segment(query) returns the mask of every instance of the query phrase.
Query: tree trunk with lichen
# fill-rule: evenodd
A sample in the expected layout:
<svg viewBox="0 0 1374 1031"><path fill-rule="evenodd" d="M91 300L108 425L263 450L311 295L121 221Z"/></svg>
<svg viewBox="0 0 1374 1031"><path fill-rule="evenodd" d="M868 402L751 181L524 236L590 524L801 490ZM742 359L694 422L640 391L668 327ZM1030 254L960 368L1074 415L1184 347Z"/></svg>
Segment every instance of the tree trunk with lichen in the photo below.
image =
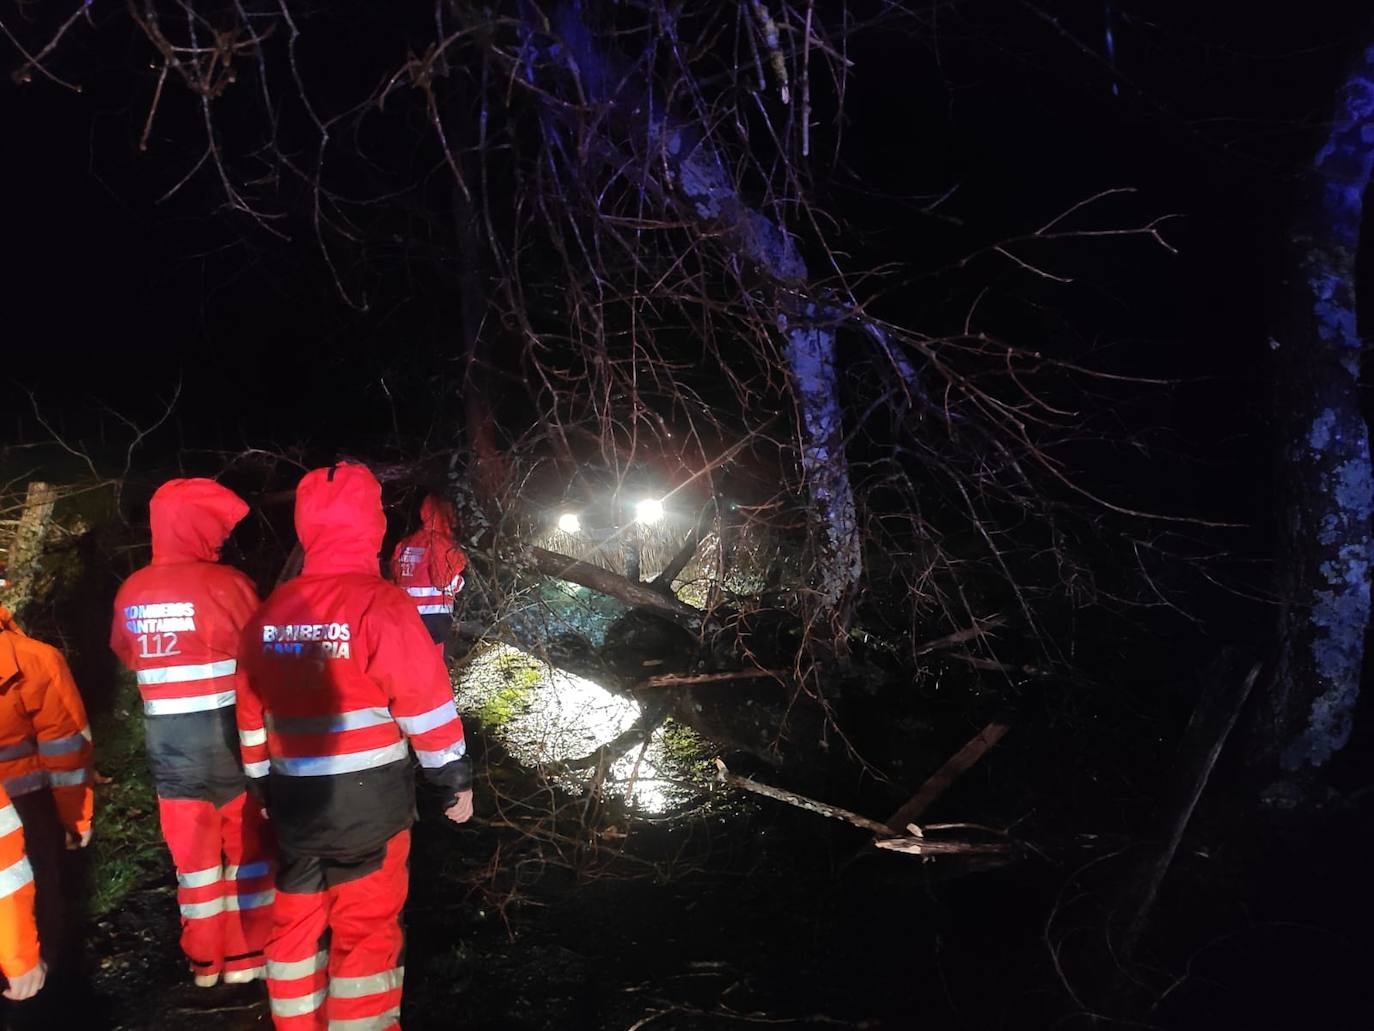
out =
<svg viewBox="0 0 1374 1031"><path fill-rule="evenodd" d="M1370 574L1374 551L1374 496L1368 432L1358 397L1362 345L1356 329L1355 267L1364 195L1374 163L1374 50L1365 51L1344 85L1329 136L1316 156L1291 237L1286 286L1293 318L1287 330L1273 338L1281 444L1279 477L1282 494L1281 607L1278 663L1272 689L1260 702L1251 757L1270 781L1264 799L1276 806L1296 805L1304 787L1349 740L1362 669L1366 632L1371 613Z"/></svg>

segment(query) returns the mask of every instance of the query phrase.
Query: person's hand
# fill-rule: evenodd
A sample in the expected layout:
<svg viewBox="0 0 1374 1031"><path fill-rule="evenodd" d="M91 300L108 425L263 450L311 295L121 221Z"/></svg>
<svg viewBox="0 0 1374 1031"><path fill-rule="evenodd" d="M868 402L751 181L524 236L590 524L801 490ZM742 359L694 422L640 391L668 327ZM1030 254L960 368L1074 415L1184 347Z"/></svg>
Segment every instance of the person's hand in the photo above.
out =
<svg viewBox="0 0 1374 1031"><path fill-rule="evenodd" d="M86 848L89 844L92 838L93 828L88 828L84 831L79 833L69 830L65 831L66 837L66 850L77 850Z"/></svg>
<svg viewBox="0 0 1374 1031"><path fill-rule="evenodd" d="M467 822L473 814L473 791L469 789L459 793L451 806L445 810L445 816L457 825Z"/></svg>
<svg viewBox="0 0 1374 1031"><path fill-rule="evenodd" d="M14 1001L22 1001L31 998L41 990L45 982L47 970L47 964L41 960L36 966L26 973L17 977L9 978L9 986L3 993L4 997Z"/></svg>

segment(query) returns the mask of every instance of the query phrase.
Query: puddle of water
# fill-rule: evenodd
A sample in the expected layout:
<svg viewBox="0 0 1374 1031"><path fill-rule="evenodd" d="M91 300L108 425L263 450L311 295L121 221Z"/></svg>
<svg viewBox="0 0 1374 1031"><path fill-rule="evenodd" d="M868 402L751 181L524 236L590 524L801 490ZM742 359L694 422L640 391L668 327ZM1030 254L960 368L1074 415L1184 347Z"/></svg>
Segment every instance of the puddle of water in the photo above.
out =
<svg viewBox="0 0 1374 1031"><path fill-rule="evenodd" d="M460 711L474 713L514 759L530 768L583 758L629 729L641 714L636 702L615 695L593 681L554 668L514 648L497 643L470 660L456 675L456 700ZM704 744L689 729L669 724L655 730L646 747L637 744L612 764L603 783L606 793L624 798L629 793L636 811L644 815L663 815L684 807L699 797L706 783ZM573 793L584 791L593 771L580 770L554 774L554 780Z"/></svg>

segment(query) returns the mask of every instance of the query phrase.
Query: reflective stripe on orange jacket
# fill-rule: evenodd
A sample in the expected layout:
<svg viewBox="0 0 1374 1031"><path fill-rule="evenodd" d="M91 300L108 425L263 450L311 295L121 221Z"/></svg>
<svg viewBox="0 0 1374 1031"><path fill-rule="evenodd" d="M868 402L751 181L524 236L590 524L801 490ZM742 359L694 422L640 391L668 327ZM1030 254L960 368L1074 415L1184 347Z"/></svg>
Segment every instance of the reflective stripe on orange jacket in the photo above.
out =
<svg viewBox="0 0 1374 1031"><path fill-rule="evenodd" d="M0 971L11 980L31 971L39 962L39 945L34 913L35 890L32 870L25 854L24 835L20 819L5 790L0 786Z"/></svg>
<svg viewBox="0 0 1374 1031"><path fill-rule="evenodd" d="M80 835L90 829L93 805L91 737L84 705L66 661L57 649L25 635L5 608L0 608L0 781L11 798L50 786L64 828Z"/></svg>

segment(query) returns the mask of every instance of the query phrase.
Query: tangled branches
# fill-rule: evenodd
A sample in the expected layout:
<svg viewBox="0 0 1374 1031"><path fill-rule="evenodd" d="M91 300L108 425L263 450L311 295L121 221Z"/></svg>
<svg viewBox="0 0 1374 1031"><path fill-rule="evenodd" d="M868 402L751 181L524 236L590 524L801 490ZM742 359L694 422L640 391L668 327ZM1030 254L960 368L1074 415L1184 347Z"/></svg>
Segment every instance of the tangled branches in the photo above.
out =
<svg viewBox="0 0 1374 1031"><path fill-rule="evenodd" d="M563 0L486 5L450 0L404 15L359 4L310 5L283 0L134 0L126 21L153 52L141 146L198 133L205 148L166 195L208 176L230 209L277 237L313 236L342 298L362 308L390 258L432 260L451 277L463 316L454 339L436 342L466 406L466 463L454 473L474 487L473 527L544 517L529 493L548 477L620 497L651 481L716 512L712 533L722 570L742 526L802 558L767 571L804 630L798 682L821 697L817 667L845 654L857 622L916 665L919 643L1013 617L1044 659L1062 657L1052 603L1150 599L1155 583L1107 584L1094 552L1129 523L1129 539L1152 514L1114 500L1082 478L1083 453L1105 439L1121 377L1094 372L1036 338L1020 345L980 326L974 305L953 330L941 316L924 332L910 322L935 302L905 303L898 275L854 264L849 228L819 198L842 158L846 102L862 42L880 32L921 45L927 17L892 4L788 2L584 4ZM1170 247L1158 217L1121 228L1105 212L1123 196L1107 190L1027 233L974 249L948 273L972 276L995 261L1028 278L1065 281L1043 249L1112 236ZM1027 667L996 655L989 632L968 637L972 665L1003 673ZM70 22L23 66L50 74ZM100 32L118 32L114 12L94 18Z"/></svg>

